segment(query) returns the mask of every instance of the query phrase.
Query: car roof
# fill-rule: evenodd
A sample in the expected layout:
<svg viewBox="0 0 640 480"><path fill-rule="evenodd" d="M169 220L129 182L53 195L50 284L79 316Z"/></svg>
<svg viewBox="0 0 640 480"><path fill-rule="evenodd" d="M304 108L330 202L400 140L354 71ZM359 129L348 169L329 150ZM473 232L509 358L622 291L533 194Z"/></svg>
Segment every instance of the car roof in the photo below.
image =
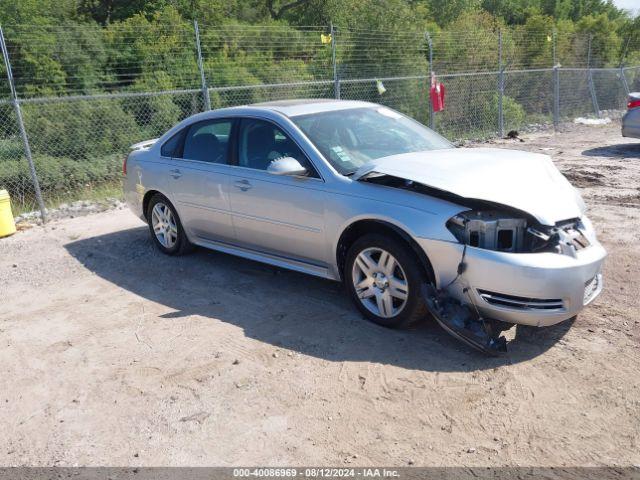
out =
<svg viewBox="0 0 640 480"><path fill-rule="evenodd" d="M294 99L290 100L283 100L259 103L246 106L251 107L276 111L289 117L323 112L357 108L370 108L378 105L362 101L356 101L329 99Z"/></svg>
<svg viewBox="0 0 640 480"><path fill-rule="evenodd" d="M343 110L357 108L371 108L380 107L380 105L373 103L361 101L353 101L329 99L299 99L295 100L285 100L222 108L218 109L201 112L185 119L164 134L168 137L172 135L181 128L195 122L208 120L212 118L219 118L229 114L242 116L243 115L250 115L260 112L269 112L290 117L325 112Z"/></svg>

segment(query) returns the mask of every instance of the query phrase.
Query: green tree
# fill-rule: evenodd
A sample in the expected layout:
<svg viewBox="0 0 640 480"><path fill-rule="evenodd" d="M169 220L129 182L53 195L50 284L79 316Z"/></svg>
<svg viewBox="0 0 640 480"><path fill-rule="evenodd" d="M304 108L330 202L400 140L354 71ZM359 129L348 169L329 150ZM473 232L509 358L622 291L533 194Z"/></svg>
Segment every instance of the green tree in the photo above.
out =
<svg viewBox="0 0 640 480"><path fill-rule="evenodd" d="M512 39L508 56L511 66L531 68L539 68L548 67L553 64L553 38L554 22L552 17L545 15L538 14L528 17L524 25L517 27L506 33L506 37Z"/></svg>
<svg viewBox="0 0 640 480"><path fill-rule="evenodd" d="M481 8L482 4L481 0L428 0L429 11L438 25L445 26L449 24L463 15L471 14Z"/></svg>
<svg viewBox="0 0 640 480"><path fill-rule="evenodd" d="M107 68L111 89L118 90L129 88L138 90L141 83L148 87L155 76L162 74L162 86L167 89L184 88L196 88L200 85L195 48L193 25L184 19L175 8L170 6L156 12L149 18L141 14L137 14L122 22L112 24L105 31L105 40L110 55Z"/></svg>
<svg viewBox="0 0 640 480"><path fill-rule="evenodd" d="M620 60L622 41L616 30L621 26L619 20L613 20L605 12L597 15L588 15L581 18L576 24L576 32L591 35L591 54L592 66L609 66L618 64Z"/></svg>
<svg viewBox="0 0 640 480"><path fill-rule="evenodd" d="M502 25L496 18L483 11L477 11L458 17L450 26L434 36L434 68L437 73L441 73L457 71L469 71L496 70L498 65L497 31Z"/></svg>
<svg viewBox="0 0 640 480"><path fill-rule="evenodd" d="M147 0L79 0L78 12L91 18L102 25L108 25L115 21L122 21L136 14L143 12L147 4L152 3Z"/></svg>
<svg viewBox="0 0 640 480"><path fill-rule="evenodd" d="M0 24L7 26L19 24L27 25L40 25L55 24L71 22L78 22L82 20L78 12L78 0L3 0L0 4Z"/></svg>
<svg viewBox="0 0 640 480"><path fill-rule="evenodd" d="M512 25L515 24L522 24L526 22L528 17L534 14L538 14L542 11L540 3L540 0L525 1L519 0L483 0L481 5L484 10L495 16L502 18L506 24Z"/></svg>

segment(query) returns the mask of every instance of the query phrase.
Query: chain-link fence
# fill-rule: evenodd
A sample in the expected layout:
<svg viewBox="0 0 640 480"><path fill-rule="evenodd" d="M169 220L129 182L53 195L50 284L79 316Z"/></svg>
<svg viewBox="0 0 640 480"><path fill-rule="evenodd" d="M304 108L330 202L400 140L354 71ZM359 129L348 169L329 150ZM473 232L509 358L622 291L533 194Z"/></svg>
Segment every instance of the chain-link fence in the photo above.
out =
<svg viewBox="0 0 640 480"><path fill-rule="evenodd" d="M506 131L531 127L552 127L576 117L623 110L628 91L640 90L640 67L624 66L624 56L640 61L640 46L625 44L622 55L614 61L608 45L596 44L589 35L532 34L518 30L463 32L379 32L337 29L331 26L308 27L270 26L210 26L179 22L151 23L143 21L103 28L75 25L51 26L6 26L2 40L4 62L0 62L0 188L9 190L15 213L51 207L67 201L120 195L121 164L131 144L158 136L183 118L208 109L290 98L336 98L374 101L402 111L455 140L503 135ZM434 114L428 98L432 74L446 86L446 109Z"/></svg>

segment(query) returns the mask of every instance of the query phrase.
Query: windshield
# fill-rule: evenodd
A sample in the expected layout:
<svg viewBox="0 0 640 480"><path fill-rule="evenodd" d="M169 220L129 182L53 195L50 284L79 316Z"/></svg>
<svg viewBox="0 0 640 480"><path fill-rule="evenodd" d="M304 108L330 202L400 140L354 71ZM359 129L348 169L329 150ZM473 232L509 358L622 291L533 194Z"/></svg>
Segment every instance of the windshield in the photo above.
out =
<svg viewBox="0 0 640 480"><path fill-rule="evenodd" d="M308 137L329 162L343 175L350 175L363 165L374 159L399 154L438 149L453 148L452 144L438 134L419 123L386 107L379 106L372 108L367 107L317 113L293 117L292 120Z"/></svg>

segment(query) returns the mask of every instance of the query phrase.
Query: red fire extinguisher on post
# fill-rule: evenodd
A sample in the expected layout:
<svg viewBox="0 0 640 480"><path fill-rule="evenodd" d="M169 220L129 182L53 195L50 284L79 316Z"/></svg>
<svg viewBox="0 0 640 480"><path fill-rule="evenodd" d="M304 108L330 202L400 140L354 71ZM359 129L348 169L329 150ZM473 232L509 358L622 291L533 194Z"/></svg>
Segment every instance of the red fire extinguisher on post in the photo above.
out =
<svg viewBox="0 0 640 480"><path fill-rule="evenodd" d="M444 110L445 104L445 88L443 84L437 81L435 73L431 72L431 76L430 99L432 107L432 111L435 113Z"/></svg>

